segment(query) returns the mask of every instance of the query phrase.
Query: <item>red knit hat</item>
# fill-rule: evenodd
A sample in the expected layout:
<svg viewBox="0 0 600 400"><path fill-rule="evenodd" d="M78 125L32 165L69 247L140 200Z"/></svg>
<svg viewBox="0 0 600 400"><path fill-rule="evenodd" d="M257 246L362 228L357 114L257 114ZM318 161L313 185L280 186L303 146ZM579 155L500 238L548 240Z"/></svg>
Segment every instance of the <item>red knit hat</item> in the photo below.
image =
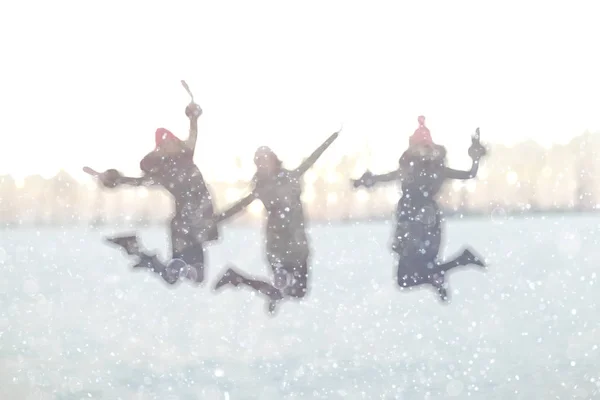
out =
<svg viewBox="0 0 600 400"><path fill-rule="evenodd" d="M432 145L433 143L429 129L425 125L425 116L419 116L418 119L419 126L412 135L409 140L409 146L420 145Z"/></svg>
<svg viewBox="0 0 600 400"><path fill-rule="evenodd" d="M155 133L155 141L156 147L159 147L163 142L174 139L179 140L173 133L168 130L164 128L158 128Z"/></svg>

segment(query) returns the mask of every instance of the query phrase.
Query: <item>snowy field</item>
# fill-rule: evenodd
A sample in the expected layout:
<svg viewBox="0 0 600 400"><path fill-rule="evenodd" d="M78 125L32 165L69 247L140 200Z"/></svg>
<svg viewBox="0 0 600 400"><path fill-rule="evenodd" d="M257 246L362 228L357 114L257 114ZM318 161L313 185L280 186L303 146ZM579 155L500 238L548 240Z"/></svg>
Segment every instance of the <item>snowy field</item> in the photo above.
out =
<svg viewBox="0 0 600 400"><path fill-rule="evenodd" d="M442 306L430 289L401 294L394 285L393 257L388 252L390 225L372 223L313 227L310 231L314 250L310 296L302 302L283 303L276 318L266 316L264 302L247 291L227 289L216 295L210 289L227 261L256 274L265 274L260 228L230 228L223 231L224 241L209 249L208 283L196 288L187 282L172 288L147 271L131 272L125 255L101 242L104 232L84 229L0 231L0 392L0 399L138 399L265 400L288 399L585 399L600 398L600 275L599 216L558 216L511 220L498 215L491 219L451 220L447 226L445 255L451 255L467 242L488 259L491 269L486 273L466 268L451 274L452 304ZM146 246L165 252L166 231L150 229L141 235Z"/></svg>

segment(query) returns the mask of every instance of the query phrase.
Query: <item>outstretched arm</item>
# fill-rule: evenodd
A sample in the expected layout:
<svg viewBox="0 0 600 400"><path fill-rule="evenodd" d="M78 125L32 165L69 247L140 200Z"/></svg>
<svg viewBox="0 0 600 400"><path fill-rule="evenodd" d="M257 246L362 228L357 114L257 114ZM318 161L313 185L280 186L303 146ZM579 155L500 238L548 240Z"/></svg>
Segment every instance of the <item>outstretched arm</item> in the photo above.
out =
<svg viewBox="0 0 600 400"><path fill-rule="evenodd" d="M451 179L465 180L474 178L477 174L479 166L479 160L473 160L472 166L469 171L462 171L453 169L446 167L443 169L444 178Z"/></svg>
<svg viewBox="0 0 600 400"><path fill-rule="evenodd" d="M202 109L195 103L190 103L186 108L186 114L190 120L189 136L184 142L187 148L194 152L195 150L198 134L198 119L202 113Z"/></svg>
<svg viewBox="0 0 600 400"><path fill-rule="evenodd" d="M133 186L148 186L157 185L157 184L152 178L150 175L145 175L141 177L127 177L123 176L117 179L117 184L123 184Z"/></svg>
<svg viewBox="0 0 600 400"><path fill-rule="evenodd" d="M400 169L397 169L397 170L389 172L384 174L376 175L372 175L371 178L372 179L374 183L384 183L398 180L402 178L402 174Z"/></svg>
<svg viewBox="0 0 600 400"><path fill-rule="evenodd" d="M134 186L149 186L157 184L151 177L149 174L147 174L141 177L126 177L120 174L120 172L115 169L110 169L102 173L99 173L96 175L102 185L107 188L114 188L122 184Z"/></svg>
<svg viewBox="0 0 600 400"><path fill-rule="evenodd" d="M339 131L333 134L306 159L300 166L296 168L295 172L296 172L300 175L304 174L318 159L331 144L336 140L339 135Z"/></svg>
<svg viewBox="0 0 600 400"><path fill-rule="evenodd" d="M240 212L251 204L256 198L256 194L253 192L240 200L232 206L216 216L215 221L217 224L232 217L236 214Z"/></svg>
<svg viewBox="0 0 600 400"><path fill-rule="evenodd" d="M362 177L356 180L352 181L355 188L362 186L369 188L379 183L383 183L400 180L402 179L402 170L398 169L384 174L374 175L368 171L364 173Z"/></svg>

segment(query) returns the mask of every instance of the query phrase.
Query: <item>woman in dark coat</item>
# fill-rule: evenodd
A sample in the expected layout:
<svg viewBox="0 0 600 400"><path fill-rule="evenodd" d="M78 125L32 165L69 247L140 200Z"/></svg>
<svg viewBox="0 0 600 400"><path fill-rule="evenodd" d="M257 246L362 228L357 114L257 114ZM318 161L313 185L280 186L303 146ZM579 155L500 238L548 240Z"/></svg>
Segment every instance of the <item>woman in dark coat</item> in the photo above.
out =
<svg viewBox="0 0 600 400"><path fill-rule="evenodd" d="M305 217L301 199L303 175L316 161L338 136L339 131L332 135L298 167L292 170L285 169L275 153L267 147L261 147L256 151L254 159L257 171L253 179L254 188L252 192L219 216L219 222L228 218L241 211L257 199L263 203L267 213L265 232L266 255L273 273L272 282L250 278L240 271L229 268L215 286L215 290L227 285L245 285L266 296L269 301L268 306L270 314L274 312L278 302L286 297L302 298L307 294L308 280L308 267L310 252L305 226Z"/></svg>
<svg viewBox="0 0 600 400"><path fill-rule="evenodd" d="M204 243L218 240L219 236L217 227L213 220L213 208L212 196L200 171L193 160L198 133L197 122L203 110L197 105L193 103L186 108L186 114L190 120L190 132L187 140L181 140L164 128L159 128L155 134L155 149L144 157L140 163L140 168L145 174L141 177L125 177L113 169L100 175L100 180L106 187L115 187L119 185L148 186L154 185L162 187L170 193L175 202L175 214L170 223L170 230L172 257L170 262L164 264L154 255L140 251L136 235L131 235L108 238L107 240L124 248L128 254L137 256L140 260L134 267L147 267L157 273L169 284L175 283L181 275L200 284L204 279Z"/></svg>
<svg viewBox="0 0 600 400"><path fill-rule="evenodd" d="M473 138L469 153L474 163L469 171L454 170L446 166L446 151L444 147L433 143L429 130L425 125L425 117L418 118L419 127L409 140L409 147L399 160L399 169L386 174L374 175L367 171L360 179L353 182L355 187L371 187L379 183L397 181L401 183L402 195L398 203L395 216L396 226L391 249L397 254L397 283L402 288L428 284L436 288L442 301L448 301L448 295L444 277L446 272L458 266L474 265L485 267L483 261L468 248L452 260L442 263L437 261L441 244L443 215L435 199L445 181L449 179L465 180L474 178L477 174L480 160L486 153L485 148L479 143L479 129Z"/></svg>

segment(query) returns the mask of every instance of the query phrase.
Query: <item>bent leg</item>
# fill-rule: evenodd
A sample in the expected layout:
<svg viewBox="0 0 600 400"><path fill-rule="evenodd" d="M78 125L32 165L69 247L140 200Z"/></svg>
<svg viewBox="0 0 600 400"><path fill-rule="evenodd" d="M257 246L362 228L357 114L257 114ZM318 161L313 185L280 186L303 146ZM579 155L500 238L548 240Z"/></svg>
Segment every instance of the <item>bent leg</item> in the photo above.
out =
<svg viewBox="0 0 600 400"><path fill-rule="evenodd" d="M445 263L441 264L437 264L436 271L443 274L452 269L461 266L475 265L483 268L487 268L481 257L477 255L471 250L467 248L459 255L453 259Z"/></svg>
<svg viewBox="0 0 600 400"><path fill-rule="evenodd" d="M192 239L191 235L190 228L184 219L177 216L171 219L170 226L171 252L173 259L180 258L184 250L195 245L195 243Z"/></svg>
<svg viewBox="0 0 600 400"><path fill-rule="evenodd" d="M162 277L164 281L170 284L176 283L180 277L184 277L196 283L201 283L204 279L204 266L203 249L201 246L187 249L180 254L181 258L174 258L166 264L163 263L155 256L148 255L144 253L140 253L140 262L133 267L145 267L151 269Z"/></svg>
<svg viewBox="0 0 600 400"><path fill-rule="evenodd" d="M431 277L430 272L427 267L427 264L415 258L411 259L407 257L402 257L398 259L397 270L397 283L399 287L404 288L412 287L431 283Z"/></svg>
<svg viewBox="0 0 600 400"><path fill-rule="evenodd" d="M273 266L274 278L274 284L278 289L282 290L285 296L300 299L306 296L308 288L308 264L307 259L296 263L277 264Z"/></svg>
<svg viewBox="0 0 600 400"><path fill-rule="evenodd" d="M174 253L174 257L180 260L186 265L184 274L186 278L198 284L204 282L205 272L205 261L204 246L200 243L186 248L179 253Z"/></svg>
<svg viewBox="0 0 600 400"><path fill-rule="evenodd" d="M138 257L139 261L132 267L137 268L148 268L161 276L168 284L174 284L177 280L179 275L173 270L169 270L156 256L157 255L150 254L142 250L136 235L123 235L125 236L108 237L105 241L121 247L130 255Z"/></svg>
<svg viewBox="0 0 600 400"><path fill-rule="evenodd" d="M106 243L107 242L120 247L129 255L139 255L141 250L140 251L140 246L138 240L137 235L125 235L110 237L105 237Z"/></svg>
<svg viewBox="0 0 600 400"><path fill-rule="evenodd" d="M416 257L411 260L404 258L398 259L397 280L398 286L403 289L419 286L424 284L433 286L436 290L440 298L443 302L447 302L449 299L443 272L436 271L436 265L431 261L427 261Z"/></svg>
<svg viewBox="0 0 600 400"><path fill-rule="evenodd" d="M170 230L172 257L173 269L179 269L179 276L183 276L195 283L199 284L204 281L205 274L204 269L205 265L203 244L194 237L190 224L181 216L175 216L170 223Z"/></svg>
<svg viewBox="0 0 600 400"><path fill-rule="evenodd" d="M279 300L283 298L281 291L267 282L256 279L252 279L243 275L244 274L230 267L226 271L214 287L215 291L226 285L231 285L236 287L240 285L244 285L268 297L272 300Z"/></svg>
<svg viewBox="0 0 600 400"><path fill-rule="evenodd" d="M169 284L174 284L178 281L179 277L182 273L182 265L179 265L172 260L169 264L166 265L159 260L155 255L149 255L145 253L141 253L139 256L140 260L133 268L148 268L162 277L165 282Z"/></svg>
<svg viewBox="0 0 600 400"><path fill-rule="evenodd" d="M485 267L485 265L478 256L474 255L470 250L466 249L457 257L445 263L439 264L432 260L417 256L413 257L400 257L398 261L397 280L399 287L406 288L427 284L432 285L437 291L441 300L445 302L449 301L448 286L445 280L445 274L450 270L457 267L473 264L481 267Z"/></svg>

